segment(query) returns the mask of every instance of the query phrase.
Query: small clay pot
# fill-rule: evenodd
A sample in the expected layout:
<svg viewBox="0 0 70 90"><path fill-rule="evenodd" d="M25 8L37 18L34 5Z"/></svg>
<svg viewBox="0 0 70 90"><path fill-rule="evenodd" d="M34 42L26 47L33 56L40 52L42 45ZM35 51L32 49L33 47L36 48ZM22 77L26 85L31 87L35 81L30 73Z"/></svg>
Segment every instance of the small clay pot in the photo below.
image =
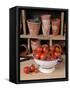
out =
<svg viewBox="0 0 70 90"><path fill-rule="evenodd" d="M39 34L40 26L40 22L34 22L36 21L29 19L31 20L27 20L28 27L29 29L29 33L32 35L38 35Z"/></svg>
<svg viewBox="0 0 70 90"><path fill-rule="evenodd" d="M31 45L32 51L37 49L40 45L40 40L34 39L36 40L31 40Z"/></svg>
<svg viewBox="0 0 70 90"><path fill-rule="evenodd" d="M50 19L50 16L52 15L48 14L43 14L45 15L41 15L41 19L43 20Z"/></svg>
<svg viewBox="0 0 70 90"><path fill-rule="evenodd" d="M61 45L58 44L54 44L53 46L54 50L57 46L60 50L60 53L62 53L62 50Z"/></svg>
<svg viewBox="0 0 70 90"><path fill-rule="evenodd" d="M51 15L43 15L41 16L42 22L42 29L43 35L49 35L50 31L50 19Z"/></svg>
<svg viewBox="0 0 70 90"><path fill-rule="evenodd" d="M58 35L60 31L60 19L53 19L52 22L52 34L54 35Z"/></svg>
<svg viewBox="0 0 70 90"><path fill-rule="evenodd" d="M20 55L21 57L27 55L28 51L28 49L26 45L24 44L20 46Z"/></svg>

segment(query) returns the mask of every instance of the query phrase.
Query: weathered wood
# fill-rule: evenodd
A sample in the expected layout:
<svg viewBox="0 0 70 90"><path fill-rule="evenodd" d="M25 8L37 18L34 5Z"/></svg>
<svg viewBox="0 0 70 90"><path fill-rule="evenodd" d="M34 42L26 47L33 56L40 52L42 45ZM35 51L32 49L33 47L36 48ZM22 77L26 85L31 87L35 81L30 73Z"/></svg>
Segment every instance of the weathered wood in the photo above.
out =
<svg viewBox="0 0 70 90"><path fill-rule="evenodd" d="M56 36L51 35L47 36L41 35L37 35L33 36L35 35L31 35L27 34L29 35L20 35L20 38L27 38L34 39L47 40L51 40L49 39L54 40L65 40L65 36L58 35Z"/></svg>
<svg viewBox="0 0 70 90"><path fill-rule="evenodd" d="M63 31L64 19L64 12L61 12L61 35L63 35Z"/></svg>
<svg viewBox="0 0 70 90"><path fill-rule="evenodd" d="M22 12L22 18L23 28L23 32L26 36L26 22L25 24L26 19L25 14L25 10L20 11Z"/></svg>
<svg viewBox="0 0 70 90"><path fill-rule="evenodd" d="M50 46L52 46L52 40L50 38Z"/></svg>
<svg viewBox="0 0 70 90"><path fill-rule="evenodd" d="M30 53L30 39L28 37L28 53Z"/></svg>

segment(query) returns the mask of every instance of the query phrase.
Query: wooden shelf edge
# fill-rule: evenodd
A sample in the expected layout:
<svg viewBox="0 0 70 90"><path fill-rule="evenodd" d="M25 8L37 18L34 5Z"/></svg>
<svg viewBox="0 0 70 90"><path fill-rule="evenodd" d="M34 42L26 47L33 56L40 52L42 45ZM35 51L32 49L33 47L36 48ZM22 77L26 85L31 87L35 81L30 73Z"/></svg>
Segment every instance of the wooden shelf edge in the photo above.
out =
<svg viewBox="0 0 70 90"><path fill-rule="evenodd" d="M65 36L57 35L59 36L48 35L50 36L38 35L33 36L35 35L20 35L20 38L26 38L35 39L48 40L65 40Z"/></svg>

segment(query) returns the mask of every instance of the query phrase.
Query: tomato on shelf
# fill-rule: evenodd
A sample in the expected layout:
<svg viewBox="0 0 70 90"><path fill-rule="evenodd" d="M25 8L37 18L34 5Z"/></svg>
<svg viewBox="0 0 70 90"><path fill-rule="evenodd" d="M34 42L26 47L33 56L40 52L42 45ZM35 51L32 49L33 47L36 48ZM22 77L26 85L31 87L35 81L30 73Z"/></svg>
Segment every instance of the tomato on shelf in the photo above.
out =
<svg viewBox="0 0 70 90"><path fill-rule="evenodd" d="M42 53L40 56L41 61L42 60L45 60L46 58L46 53Z"/></svg>
<svg viewBox="0 0 70 90"><path fill-rule="evenodd" d="M54 52L54 56L57 58L59 58L61 55L61 53Z"/></svg>
<svg viewBox="0 0 70 90"><path fill-rule="evenodd" d="M38 52L42 52L42 47L39 47L35 50Z"/></svg>
<svg viewBox="0 0 70 90"><path fill-rule="evenodd" d="M48 53L46 61L47 60L51 60L51 54Z"/></svg>
<svg viewBox="0 0 70 90"><path fill-rule="evenodd" d="M37 59L40 59L41 53L39 53L37 52L35 56Z"/></svg>
<svg viewBox="0 0 70 90"><path fill-rule="evenodd" d="M27 66L25 67L24 68L24 73L29 74L30 72L30 68L31 67Z"/></svg>
<svg viewBox="0 0 70 90"><path fill-rule="evenodd" d="M43 49L43 52L47 54L48 52L48 48L47 50L45 46Z"/></svg>
<svg viewBox="0 0 70 90"><path fill-rule="evenodd" d="M49 46L45 44L46 45L42 45L43 51L44 52L48 52L49 47L48 49Z"/></svg>
<svg viewBox="0 0 70 90"><path fill-rule="evenodd" d="M25 66L24 69L23 69L25 74L29 74L33 72L38 73L39 71L37 67L36 68L34 64L30 65L32 66Z"/></svg>
<svg viewBox="0 0 70 90"><path fill-rule="evenodd" d="M30 72L34 72L35 70L35 66L32 64L30 67Z"/></svg>
<svg viewBox="0 0 70 90"><path fill-rule="evenodd" d="M35 68L35 73L38 73L39 72L38 68Z"/></svg>

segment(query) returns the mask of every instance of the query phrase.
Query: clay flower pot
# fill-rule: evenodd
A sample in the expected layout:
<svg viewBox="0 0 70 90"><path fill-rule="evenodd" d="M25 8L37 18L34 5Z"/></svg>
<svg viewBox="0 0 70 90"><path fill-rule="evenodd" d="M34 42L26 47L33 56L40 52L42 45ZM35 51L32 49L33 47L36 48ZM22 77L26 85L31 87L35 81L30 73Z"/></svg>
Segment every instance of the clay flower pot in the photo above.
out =
<svg viewBox="0 0 70 90"><path fill-rule="evenodd" d="M27 55L28 51L28 49L26 45L24 44L23 43L20 47L20 55L21 57Z"/></svg>
<svg viewBox="0 0 70 90"><path fill-rule="evenodd" d="M53 19L52 22L52 34L54 35L58 35L60 31L60 19Z"/></svg>
<svg viewBox="0 0 70 90"><path fill-rule="evenodd" d="M43 35L49 35L50 31L50 19L51 15L43 15L41 16L42 22L42 29Z"/></svg>
<svg viewBox="0 0 70 90"><path fill-rule="evenodd" d="M35 22L34 20L30 19L31 20L27 20L27 21L29 32L31 35L38 35L39 34L40 26L40 22Z"/></svg>
<svg viewBox="0 0 70 90"><path fill-rule="evenodd" d="M34 39L36 40L31 40L31 45L32 51L37 49L40 45L40 40Z"/></svg>

